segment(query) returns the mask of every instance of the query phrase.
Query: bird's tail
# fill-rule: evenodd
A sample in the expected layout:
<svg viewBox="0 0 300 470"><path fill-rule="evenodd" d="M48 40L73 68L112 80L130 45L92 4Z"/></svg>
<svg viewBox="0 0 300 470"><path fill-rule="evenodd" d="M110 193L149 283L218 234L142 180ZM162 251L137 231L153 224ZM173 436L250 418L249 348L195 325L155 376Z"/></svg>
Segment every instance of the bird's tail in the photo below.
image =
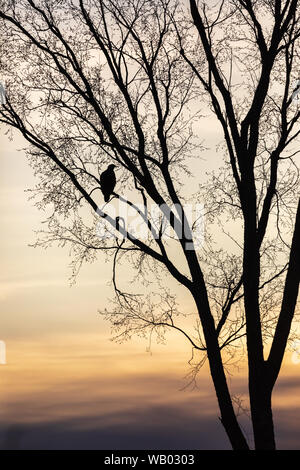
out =
<svg viewBox="0 0 300 470"><path fill-rule="evenodd" d="M107 202L109 201L110 197L110 195L109 194L105 194L104 197L104 201Z"/></svg>

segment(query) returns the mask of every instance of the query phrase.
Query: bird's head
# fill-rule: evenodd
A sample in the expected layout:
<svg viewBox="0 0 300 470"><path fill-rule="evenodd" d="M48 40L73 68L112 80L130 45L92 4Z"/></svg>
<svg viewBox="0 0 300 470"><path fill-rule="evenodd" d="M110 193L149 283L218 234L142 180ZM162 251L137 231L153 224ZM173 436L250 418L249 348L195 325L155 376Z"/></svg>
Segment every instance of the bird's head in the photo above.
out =
<svg viewBox="0 0 300 470"><path fill-rule="evenodd" d="M108 166L108 170L112 171L116 166L117 165L111 164Z"/></svg>

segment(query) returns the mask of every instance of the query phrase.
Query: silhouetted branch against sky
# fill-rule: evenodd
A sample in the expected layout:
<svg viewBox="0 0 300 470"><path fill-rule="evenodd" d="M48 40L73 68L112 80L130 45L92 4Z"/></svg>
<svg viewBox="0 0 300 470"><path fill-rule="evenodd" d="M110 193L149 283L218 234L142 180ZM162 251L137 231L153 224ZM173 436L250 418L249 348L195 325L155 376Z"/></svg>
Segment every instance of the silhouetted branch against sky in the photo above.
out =
<svg viewBox="0 0 300 470"><path fill-rule="evenodd" d="M256 448L274 449L275 445L271 405L272 390L279 372L295 313L299 282L299 169L297 165L300 109L297 95L299 76L299 2L295 0L278 1L250 0L207 1L155 0L35 0L5 0L0 3L1 79L5 80L5 98L0 106L0 123L20 132L28 144L26 152L38 182L32 192L38 207L49 212L48 229L40 233L36 246L47 246L54 242L71 246L74 254L73 271L75 276L83 261L95 260L99 252L113 253L113 284L116 294L115 308L107 314L119 339L156 333L160 341L169 328L184 336L193 349L207 356L220 410L221 420L234 449L246 449L248 445L237 420L224 369L225 355L232 353L247 340L250 409ZM187 289L194 301L196 334L169 289L166 280L168 276ZM120 261L132 267L137 285L155 281L160 293L159 300L144 287L138 295L122 287L118 279ZM99 179L102 172L112 163L116 165L117 185L109 202L104 205ZM204 204L205 236L199 249L196 242L198 222L190 219L187 207ZM123 215L126 208L144 229L135 231ZM213 130L216 147L208 148L205 139ZM264 354L266 344L272 345L269 357Z"/></svg>

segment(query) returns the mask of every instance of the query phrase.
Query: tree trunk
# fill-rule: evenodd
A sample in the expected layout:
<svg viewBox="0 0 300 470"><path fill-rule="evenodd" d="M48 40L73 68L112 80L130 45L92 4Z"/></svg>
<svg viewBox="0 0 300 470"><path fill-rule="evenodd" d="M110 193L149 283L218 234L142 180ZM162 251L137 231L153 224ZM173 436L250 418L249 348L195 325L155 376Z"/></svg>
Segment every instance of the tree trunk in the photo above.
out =
<svg viewBox="0 0 300 470"><path fill-rule="evenodd" d="M191 240L183 239L182 244L193 281L193 286L190 290L196 304L203 331L206 344L208 360L221 415L220 419L231 443L233 450L249 450L249 447L237 420L233 406L227 382L220 350L217 333L213 316L210 309L207 291L203 275L195 251L186 249L186 243ZM183 216L184 226L189 228L189 234L191 234L187 219L183 210Z"/></svg>
<svg viewBox="0 0 300 470"><path fill-rule="evenodd" d="M267 381L268 373L264 357L259 298L260 268L260 246L257 234L256 213L257 202L256 199L256 191L253 170L252 166L244 169L245 176L243 180L242 206L244 218L244 245L243 268L244 301L246 321L249 385L249 391L251 414L255 446L255 450L275 450L275 442L271 403L272 387L269 386ZM249 156L248 162L251 160Z"/></svg>
<svg viewBox="0 0 300 470"><path fill-rule="evenodd" d="M227 383L223 365L213 318L210 312L205 293L201 288L200 290L201 294L198 293L193 295L197 306L200 318L202 322L207 349L207 354L212 378L221 414L220 420L223 425L232 446L232 450L249 450L247 442L242 432L236 417Z"/></svg>
<svg viewBox="0 0 300 470"><path fill-rule="evenodd" d="M271 398L272 393L270 390L266 390L266 387L262 388L258 387L255 382L250 388L250 394L251 414L253 427L255 446L255 450L276 450L272 411Z"/></svg>

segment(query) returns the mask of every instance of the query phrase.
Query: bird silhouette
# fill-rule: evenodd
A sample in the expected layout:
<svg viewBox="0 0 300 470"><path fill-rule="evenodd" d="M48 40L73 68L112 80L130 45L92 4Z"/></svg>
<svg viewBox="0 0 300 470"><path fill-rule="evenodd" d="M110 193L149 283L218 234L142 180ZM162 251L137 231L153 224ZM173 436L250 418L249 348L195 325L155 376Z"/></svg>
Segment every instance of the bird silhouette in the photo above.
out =
<svg viewBox="0 0 300 470"><path fill-rule="evenodd" d="M104 201L107 202L109 201L110 197L113 193L116 183L116 177L114 171L114 169L116 165L112 164L110 164L107 169L103 172L101 173L100 178L100 184L101 190L104 196Z"/></svg>

